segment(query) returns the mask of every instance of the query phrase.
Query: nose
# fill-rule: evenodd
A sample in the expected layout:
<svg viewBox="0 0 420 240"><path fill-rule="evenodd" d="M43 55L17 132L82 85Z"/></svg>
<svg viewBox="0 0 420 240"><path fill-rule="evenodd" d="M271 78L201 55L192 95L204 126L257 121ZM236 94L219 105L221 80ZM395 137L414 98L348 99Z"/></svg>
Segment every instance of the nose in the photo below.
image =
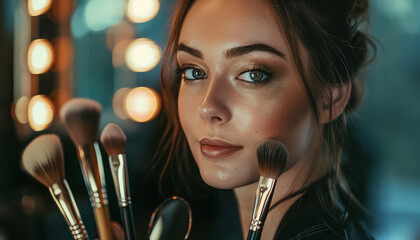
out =
<svg viewBox="0 0 420 240"><path fill-rule="evenodd" d="M231 118L230 101L232 97L232 93L230 91L229 85L225 79L208 79L208 83L206 88L205 93L198 107L199 113L201 118L205 121L214 124L222 124L230 121Z"/></svg>

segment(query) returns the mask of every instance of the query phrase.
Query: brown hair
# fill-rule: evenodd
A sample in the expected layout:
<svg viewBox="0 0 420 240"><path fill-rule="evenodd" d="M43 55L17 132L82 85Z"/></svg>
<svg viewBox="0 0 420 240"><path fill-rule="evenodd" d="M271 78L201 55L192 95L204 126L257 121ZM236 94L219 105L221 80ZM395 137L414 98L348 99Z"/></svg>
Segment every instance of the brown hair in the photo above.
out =
<svg viewBox="0 0 420 240"><path fill-rule="evenodd" d="M360 24L366 16L369 5L368 0L267 0L271 5L278 15L297 68L311 101L314 114L319 123L319 110L321 106L332 102L332 88L351 82L352 88L350 99L344 113L329 123L319 127L323 145L320 153L328 180L329 194L319 193L319 198L325 209L331 206L333 186L338 182L345 188L345 182L340 173L340 165L341 153L346 133L346 114L354 109L360 102L363 92L362 86L357 76L362 67L367 63L368 45L372 46L375 53L374 44L368 36L359 29ZM160 182L167 176L179 177L180 185L185 187L187 192L191 192L191 186L198 181L192 181L187 178L199 178L198 171L189 149L188 144L180 124L178 114L177 101L180 84L180 76L174 72L177 66L176 57L177 46L182 25L188 11L194 2L193 0L181 0L174 14L170 34L164 55L161 73L161 80L164 108L163 124L167 125L160 144L155 166L161 169Z"/></svg>

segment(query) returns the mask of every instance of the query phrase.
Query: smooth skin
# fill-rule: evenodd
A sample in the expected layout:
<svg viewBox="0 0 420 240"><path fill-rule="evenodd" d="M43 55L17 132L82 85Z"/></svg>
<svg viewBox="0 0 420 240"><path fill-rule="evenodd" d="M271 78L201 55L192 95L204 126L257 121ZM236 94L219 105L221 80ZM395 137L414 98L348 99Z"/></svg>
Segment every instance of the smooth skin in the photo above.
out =
<svg viewBox="0 0 420 240"><path fill-rule="evenodd" d="M197 0L189 11L183 24L178 45L177 60L183 77L179 92L178 105L180 121L203 180L212 187L224 189L234 189L238 201L244 239L248 231L259 174L256 152L257 146L266 139L276 139L284 143L288 149L290 157L286 172L280 176L273 200L275 202L301 185L308 174L306 167L308 162L313 159L319 144L319 137L317 133L317 125L305 87L298 73L288 45L276 14L267 3L259 0ZM241 149L226 157L209 157L202 152L200 141L204 138L224 141ZM284 214L296 198L283 203L268 215L263 234L261 239L273 239L276 230ZM350 88L348 84L342 90L334 92L333 119L341 114L349 98ZM321 122L329 122L329 105L321 114ZM309 178L316 180L322 172L319 171Z"/></svg>
<svg viewBox="0 0 420 240"><path fill-rule="evenodd" d="M281 175L276 186L273 203L290 193L300 188L308 176L311 183L322 175L322 164L318 165L318 170L310 176L307 167L309 163L318 157L320 142L318 128L305 87L299 75L277 15L267 2L259 0L197 0L189 11L182 26L177 53L178 71L183 76L179 92L178 107L180 121L203 180L210 186L223 189L234 189L239 208L244 240L248 232L259 174L256 152L256 147L266 139L278 139L288 148L289 155L288 170ZM320 123L323 124L335 119L342 113L349 99L351 88L349 83L332 88L332 105L324 105L320 111ZM298 197L296 197L282 203L268 214L261 239L273 239L277 228L285 213ZM240 149L227 156L211 157L203 153L200 142L204 138L226 142ZM119 230L113 225L113 230Z"/></svg>

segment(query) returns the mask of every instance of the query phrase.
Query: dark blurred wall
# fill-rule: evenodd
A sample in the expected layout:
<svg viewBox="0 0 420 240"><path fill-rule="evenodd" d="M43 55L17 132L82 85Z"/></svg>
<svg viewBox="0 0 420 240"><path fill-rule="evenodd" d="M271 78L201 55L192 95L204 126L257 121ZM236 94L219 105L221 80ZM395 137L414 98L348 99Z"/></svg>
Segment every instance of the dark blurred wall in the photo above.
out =
<svg viewBox="0 0 420 240"><path fill-rule="evenodd" d="M19 154L21 146L16 136L15 131L14 122L11 116L11 108L13 101L13 1L2 1L0 5L0 151L2 155L0 161L0 239L17 239L28 236L24 234L19 234L20 230L16 228L18 221L24 228L26 223L20 205L20 201L18 189L22 186L21 174L18 163L20 158ZM35 233L29 227L27 233Z"/></svg>

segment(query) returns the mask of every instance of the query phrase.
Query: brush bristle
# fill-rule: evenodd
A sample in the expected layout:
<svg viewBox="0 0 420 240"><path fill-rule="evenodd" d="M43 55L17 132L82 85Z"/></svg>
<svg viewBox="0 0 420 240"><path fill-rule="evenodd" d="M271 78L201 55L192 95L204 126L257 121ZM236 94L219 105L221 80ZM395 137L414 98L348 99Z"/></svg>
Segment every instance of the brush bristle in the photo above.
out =
<svg viewBox="0 0 420 240"><path fill-rule="evenodd" d="M64 159L62 147L60 140L58 136L54 134L45 134L47 135L42 135L36 138L31 142L28 145L25 149L22 156L22 168L40 182L44 185L48 187L64 179L65 178L64 165Z"/></svg>
<svg viewBox="0 0 420 240"><path fill-rule="evenodd" d="M111 123L106 126L102 132L100 139L105 149L105 150L109 156L114 156L125 153L126 137L126 136L122 130L118 125Z"/></svg>
<svg viewBox="0 0 420 240"><path fill-rule="evenodd" d="M60 112L60 116L61 120L66 128L72 140L75 145L83 145L95 142L97 138L98 132L99 123L101 111L101 105L97 102L93 100L81 98L76 98L66 103L62 108Z"/></svg>
<svg viewBox="0 0 420 240"><path fill-rule="evenodd" d="M282 174L286 166L288 159L288 152L286 147L281 142L274 140L269 140L259 145L257 149L257 155L260 172L260 175L271 178L276 179Z"/></svg>

